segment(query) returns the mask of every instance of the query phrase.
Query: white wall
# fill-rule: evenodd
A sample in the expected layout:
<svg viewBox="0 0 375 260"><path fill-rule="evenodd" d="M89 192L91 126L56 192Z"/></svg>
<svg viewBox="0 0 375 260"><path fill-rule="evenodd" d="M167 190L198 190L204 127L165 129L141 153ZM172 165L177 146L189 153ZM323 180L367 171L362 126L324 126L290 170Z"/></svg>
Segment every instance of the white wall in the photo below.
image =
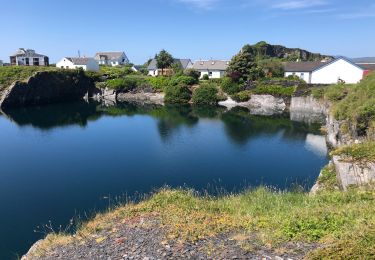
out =
<svg viewBox="0 0 375 260"><path fill-rule="evenodd" d="M304 80L305 82L310 83L311 83L310 81L310 77L311 73L309 72L285 72L285 77L292 76L296 76Z"/></svg>
<svg viewBox="0 0 375 260"><path fill-rule="evenodd" d="M21 66L25 65L26 66L26 57L20 57L16 57L17 65L23 65ZM44 62L44 57L35 57L35 58L39 59L39 66L46 66L46 64ZM29 58L29 65L27 66L34 66L33 63L34 63L33 60L34 62L34 57L28 57L27 58Z"/></svg>
<svg viewBox="0 0 375 260"><path fill-rule="evenodd" d="M72 63L72 62L65 58L64 58L56 64L57 69L58 68L69 69L76 69L81 68L86 71L99 71L99 66L97 62L93 59L89 59L91 60L86 64L88 65L76 65Z"/></svg>
<svg viewBox="0 0 375 260"><path fill-rule="evenodd" d="M348 84L354 84L359 82L363 77L363 70L352 64L343 59L338 59L338 60L313 72L312 73L311 84L333 84L337 83L339 79L344 80Z"/></svg>
<svg viewBox="0 0 375 260"><path fill-rule="evenodd" d="M209 72L212 72L212 76L209 76L209 78L213 79L222 78L224 76L225 72L223 71L213 71L203 70L199 70L200 74L201 72L201 77L199 78L203 78L204 75L209 75Z"/></svg>

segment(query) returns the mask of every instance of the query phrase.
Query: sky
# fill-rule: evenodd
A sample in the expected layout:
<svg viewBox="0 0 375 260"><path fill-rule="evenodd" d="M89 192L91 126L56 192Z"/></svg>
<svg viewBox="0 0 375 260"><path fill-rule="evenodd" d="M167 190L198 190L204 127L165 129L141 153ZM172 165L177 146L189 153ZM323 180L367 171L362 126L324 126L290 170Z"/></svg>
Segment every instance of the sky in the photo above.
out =
<svg viewBox="0 0 375 260"><path fill-rule="evenodd" d="M135 64L142 64L162 49L165 49L177 58L204 59L229 59L240 50L244 44L252 44L261 41L304 49L325 54L352 57L362 57L375 56L375 0L369 0L158 0L31 0L0 0L0 32L0 59L9 63L9 56L20 47L34 49L39 53L48 55L52 64L65 56L73 57L78 55L78 49L82 55L89 57L100 51L125 51L131 62Z"/></svg>

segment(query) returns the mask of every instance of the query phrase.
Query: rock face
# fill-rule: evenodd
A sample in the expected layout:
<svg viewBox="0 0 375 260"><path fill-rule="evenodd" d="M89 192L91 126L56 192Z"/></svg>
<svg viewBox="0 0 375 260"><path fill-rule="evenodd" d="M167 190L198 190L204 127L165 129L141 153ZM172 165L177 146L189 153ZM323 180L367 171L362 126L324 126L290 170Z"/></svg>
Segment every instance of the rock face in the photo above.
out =
<svg viewBox="0 0 375 260"><path fill-rule="evenodd" d="M365 137L359 137L357 133L356 128L346 121L339 121L334 118L331 114L328 114L327 117L326 127L327 133L327 143L332 147L337 148L342 146L349 145L362 142Z"/></svg>
<svg viewBox="0 0 375 260"><path fill-rule="evenodd" d="M269 115L280 114L284 112L287 106L283 98L275 97L271 95L252 95L249 101L245 102L237 102L229 97L226 101L219 102L219 105L232 109L234 107L244 107L249 109L251 114L256 115Z"/></svg>
<svg viewBox="0 0 375 260"><path fill-rule="evenodd" d="M306 50L301 49L297 48L288 48L284 46L278 45L272 45L265 42L260 42L254 45L250 45L247 47L251 49L255 56L259 57L260 56L264 57L279 58L286 58L291 56L296 59L303 61L320 61L324 59L331 60L334 58L332 56L322 55L318 53L313 53Z"/></svg>
<svg viewBox="0 0 375 260"><path fill-rule="evenodd" d="M348 161L343 158L339 156L333 156L332 160L336 170L337 176L340 182L343 189L346 190L351 186L364 186L373 185L375 181L375 162L361 163Z"/></svg>
<svg viewBox="0 0 375 260"><path fill-rule="evenodd" d="M0 100L0 107L4 109L12 107L19 107L33 105L39 105L57 102L61 102L78 100L82 100L85 96L90 95L94 88L94 85L90 78L86 77L84 73L80 71L67 71L38 72L33 76L31 77L25 82L18 81L14 83L2 93Z"/></svg>
<svg viewBox="0 0 375 260"><path fill-rule="evenodd" d="M319 101L315 99L311 96L305 97L292 97L291 101L290 110L290 116L292 121L311 123L324 123L328 112L328 105Z"/></svg>
<svg viewBox="0 0 375 260"><path fill-rule="evenodd" d="M164 105L164 94L162 93L150 93L146 92L132 93L129 92L125 93L119 93L117 96L117 100L121 102L124 101L128 102L132 102L144 104L149 104Z"/></svg>

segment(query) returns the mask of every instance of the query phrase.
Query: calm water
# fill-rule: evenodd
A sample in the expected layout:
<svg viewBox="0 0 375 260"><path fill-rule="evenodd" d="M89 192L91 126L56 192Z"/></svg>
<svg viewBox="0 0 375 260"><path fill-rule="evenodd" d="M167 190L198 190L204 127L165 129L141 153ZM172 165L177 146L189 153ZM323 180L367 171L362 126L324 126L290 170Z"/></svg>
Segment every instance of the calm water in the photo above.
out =
<svg viewBox="0 0 375 260"><path fill-rule="evenodd" d="M321 167L327 163L325 140L319 133L319 125L310 125L290 121L288 115L273 117L252 116L246 109L235 109L229 112L224 109L193 109L189 107L142 107L126 104L108 108L96 104L76 103L8 111L0 117L0 143L1 147L0 166L0 259L8 259L24 253L42 234L33 232L37 226L51 222L56 227L67 224L73 216L89 213L108 207L110 198L123 195L132 196L137 193L147 193L164 185L175 187L186 186L213 192L218 187L231 191L238 191L245 187L263 184L275 186L283 189L289 188L295 183L303 184L307 188L311 187Z"/></svg>

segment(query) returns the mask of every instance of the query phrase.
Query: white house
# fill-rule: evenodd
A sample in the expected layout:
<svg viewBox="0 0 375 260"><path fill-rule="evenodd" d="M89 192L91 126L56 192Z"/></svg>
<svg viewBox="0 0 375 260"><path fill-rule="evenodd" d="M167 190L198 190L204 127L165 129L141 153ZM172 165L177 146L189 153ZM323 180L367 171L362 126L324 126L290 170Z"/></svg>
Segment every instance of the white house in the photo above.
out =
<svg viewBox="0 0 375 260"><path fill-rule="evenodd" d="M213 79L217 78L221 78L224 76L229 65L229 61L225 60L207 60L205 61L196 61L193 66L193 68L201 73L201 79L204 75L208 75L209 78L213 78Z"/></svg>
<svg viewBox="0 0 375 260"><path fill-rule="evenodd" d="M94 58L100 65L108 65L112 66L123 65L129 64L129 60L125 53L123 52L97 52Z"/></svg>
<svg viewBox="0 0 375 260"><path fill-rule="evenodd" d="M329 62L291 62L285 63L284 67L285 73L285 78L292 75L297 76L305 81L310 84L335 84L341 81L350 84L354 84L359 82L363 78L366 73L364 68L343 57L339 57Z"/></svg>
<svg viewBox="0 0 375 260"><path fill-rule="evenodd" d="M160 71L157 67L157 63L156 59L152 59L148 67L147 68L149 77L150 76L157 76L161 74L161 69ZM190 59L174 59L174 63L178 65L183 70L187 69L192 68L193 64ZM171 69L165 69L164 72L165 75L170 75L171 71Z"/></svg>
<svg viewBox="0 0 375 260"><path fill-rule="evenodd" d="M10 64L13 66L49 66L49 59L47 56L40 54L36 53L35 50L29 49L19 48L14 54L10 56Z"/></svg>
<svg viewBox="0 0 375 260"><path fill-rule="evenodd" d="M76 69L81 68L86 71L99 71L99 66L97 62L96 62L94 58L90 58L82 57L84 58L78 57L65 57L59 61L56 65L56 67L64 69Z"/></svg>

